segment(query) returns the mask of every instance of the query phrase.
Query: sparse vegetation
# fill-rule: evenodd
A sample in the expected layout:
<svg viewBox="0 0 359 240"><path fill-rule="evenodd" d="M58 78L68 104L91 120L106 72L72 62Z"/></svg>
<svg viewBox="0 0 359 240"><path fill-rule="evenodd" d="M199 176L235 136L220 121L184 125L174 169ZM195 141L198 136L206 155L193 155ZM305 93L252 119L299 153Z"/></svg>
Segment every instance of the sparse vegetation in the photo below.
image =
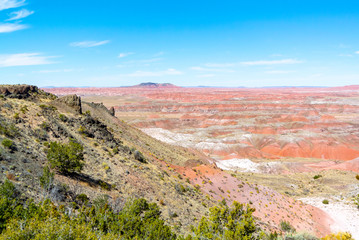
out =
<svg viewBox="0 0 359 240"><path fill-rule="evenodd" d="M317 175L316 175L312 178L316 180L317 179L321 178L323 176L319 174Z"/></svg>
<svg viewBox="0 0 359 240"><path fill-rule="evenodd" d="M359 194L355 196L354 196L353 200L355 205L356 205L359 210Z"/></svg>

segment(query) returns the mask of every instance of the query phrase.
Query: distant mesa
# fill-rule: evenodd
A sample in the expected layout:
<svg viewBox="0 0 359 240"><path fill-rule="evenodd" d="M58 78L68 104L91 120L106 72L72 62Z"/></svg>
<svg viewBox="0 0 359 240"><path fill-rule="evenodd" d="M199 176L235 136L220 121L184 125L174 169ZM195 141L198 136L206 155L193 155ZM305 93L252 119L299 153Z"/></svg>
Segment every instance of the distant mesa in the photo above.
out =
<svg viewBox="0 0 359 240"><path fill-rule="evenodd" d="M179 88L179 87L170 83L158 83L148 82L144 82L146 83L137 84L139 85L134 85L133 87L150 88Z"/></svg>

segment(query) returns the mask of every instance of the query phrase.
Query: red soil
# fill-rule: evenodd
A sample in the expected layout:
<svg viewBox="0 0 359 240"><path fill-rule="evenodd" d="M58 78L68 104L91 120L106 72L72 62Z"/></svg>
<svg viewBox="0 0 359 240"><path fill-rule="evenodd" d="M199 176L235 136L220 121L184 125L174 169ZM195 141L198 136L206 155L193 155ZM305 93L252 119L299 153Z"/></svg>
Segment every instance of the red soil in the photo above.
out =
<svg viewBox="0 0 359 240"><path fill-rule="evenodd" d="M299 231L303 231L310 232L318 236L323 236L330 233L330 226L334 221L325 213L319 209L283 195L269 188L256 185L252 185L242 181L214 167L206 165L202 165L191 169L183 167L173 167L186 178L189 178L193 184L198 184L202 192L219 201L224 198L230 203L234 201L250 204L256 209L254 216L258 217L270 225L270 229L277 229L281 221L288 221Z"/></svg>

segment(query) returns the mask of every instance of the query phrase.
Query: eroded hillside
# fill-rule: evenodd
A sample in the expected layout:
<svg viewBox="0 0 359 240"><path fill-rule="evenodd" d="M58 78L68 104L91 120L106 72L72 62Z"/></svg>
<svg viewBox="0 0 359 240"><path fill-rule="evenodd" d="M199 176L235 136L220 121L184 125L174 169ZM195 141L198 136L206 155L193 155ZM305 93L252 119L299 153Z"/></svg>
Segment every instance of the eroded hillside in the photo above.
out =
<svg viewBox="0 0 359 240"><path fill-rule="evenodd" d="M170 167L195 184L211 199L218 200L224 198L230 201L236 200L251 203L257 208L255 215L265 220L269 226L276 227L280 221L290 219L297 229L319 233L329 231L329 227L338 230L338 222L331 222L330 217L316 208L303 204L302 200L323 208L322 200L329 198L334 207L336 201L349 200L358 190L355 177L358 166L358 128L358 94L355 87L343 88L289 88L267 89L227 89L205 88L154 88L133 87L129 88L62 88L46 90L59 95L75 93L92 102L101 102L109 108L113 107L118 118L130 123L149 135L174 146L181 146L200 151L209 157L209 161L216 164L219 168L208 165L177 166L170 163ZM225 173L220 168L230 171ZM313 177L320 174L319 179ZM359 216L353 215L353 220Z"/></svg>
<svg viewBox="0 0 359 240"><path fill-rule="evenodd" d="M103 105L81 102L80 98L74 95L58 98L34 87L12 86L1 86L3 95L0 100L0 142L7 141L11 142L11 146L2 144L0 148L1 179L7 178L12 181L25 196L40 201L48 197L56 202L66 202L77 201L76 197L80 194L86 194L91 200L103 195L107 195L112 203L120 203L132 198L142 197L161 206L162 218L182 232L188 231L188 226L194 223L194 219L200 219L207 211L208 206L212 206L214 201L206 198L201 192L170 168L168 164L175 164L179 166L205 163L207 161L198 154L188 151L180 147L173 147L145 135L140 131L120 121L112 115ZM41 188L39 180L44 168L48 163L46 155L49 143L54 142L68 143L72 139L83 146L85 163L82 174L55 174L55 180L57 185L50 193ZM139 152L141 157L136 157Z"/></svg>

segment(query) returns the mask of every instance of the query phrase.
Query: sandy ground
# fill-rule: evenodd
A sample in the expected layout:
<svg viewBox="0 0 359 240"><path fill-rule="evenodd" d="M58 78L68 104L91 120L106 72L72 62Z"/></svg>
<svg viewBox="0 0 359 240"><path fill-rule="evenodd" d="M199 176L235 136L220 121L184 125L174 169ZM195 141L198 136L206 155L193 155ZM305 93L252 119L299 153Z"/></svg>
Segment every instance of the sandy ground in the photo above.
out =
<svg viewBox="0 0 359 240"><path fill-rule="evenodd" d="M322 202L325 198L302 198L301 201L308 204L312 205L321 209L333 218L335 222L331 227L332 232L350 232L355 240L359 240L359 209L354 206L353 203L343 200L328 199L330 204L323 204Z"/></svg>

